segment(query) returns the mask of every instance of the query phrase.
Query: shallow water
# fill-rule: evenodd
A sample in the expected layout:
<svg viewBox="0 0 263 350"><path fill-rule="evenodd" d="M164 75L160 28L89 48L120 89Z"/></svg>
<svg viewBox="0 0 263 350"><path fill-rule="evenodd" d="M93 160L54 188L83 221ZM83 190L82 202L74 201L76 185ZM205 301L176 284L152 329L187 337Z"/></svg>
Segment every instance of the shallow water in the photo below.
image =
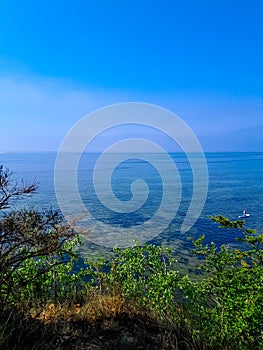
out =
<svg viewBox="0 0 263 350"><path fill-rule="evenodd" d="M77 171L77 185L82 205L89 212L88 217L81 221L82 227L90 229L85 238L91 239L92 243L88 243L82 250L84 255L96 255L106 253L110 250L103 247L127 243L134 232L139 232L139 238L143 241L170 246L175 254L184 264L190 264L194 262L193 257L189 252L193 245L187 238L188 236L197 237L202 234L206 234L206 240L215 242L219 244L235 242L235 235L231 232L217 229L216 225L207 216L221 214L235 220L245 207L250 214L246 224L262 233L263 229L262 215L263 211L263 153L209 153L205 155L208 168L209 181L207 197L200 216L190 230L186 233L181 233L181 228L193 195L193 183L194 179L189 160L184 154L178 153L169 154L178 171L177 177L169 172L168 161L162 154L125 154L126 159L116 166L117 154L108 154L96 174L96 182L103 197L99 198L94 188L94 167L100 155L96 154L83 154L80 159ZM54 184L54 168L56 157L56 153L5 153L0 155L0 163L15 171L14 177L18 182L21 177L29 182L36 180L38 184L38 190L36 194L12 202L12 208L18 208L22 206L38 208L58 208ZM65 187L67 207L67 211L77 214L79 209L77 201L70 188ZM165 180L166 191L174 194L170 202L165 203L162 212L158 212L163 196L164 184ZM161 233L155 236L149 223L157 212L155 222L156 226L164 224L164 228ZM111 186L114 196L122 203L125 210L114 211L114 201L106 186ZM72 170L66 167L63 171L63 179L68 180L72 175ZM129 207L134 193L137 197L134 201L138 208ZM139 178L145 181L137 183L132 194L132 183ZM173 215L171 223L165 228L166 221ZM106 205L101 204L101 198L103 199ZM158 165L159 169L152 165Z"/></svg>

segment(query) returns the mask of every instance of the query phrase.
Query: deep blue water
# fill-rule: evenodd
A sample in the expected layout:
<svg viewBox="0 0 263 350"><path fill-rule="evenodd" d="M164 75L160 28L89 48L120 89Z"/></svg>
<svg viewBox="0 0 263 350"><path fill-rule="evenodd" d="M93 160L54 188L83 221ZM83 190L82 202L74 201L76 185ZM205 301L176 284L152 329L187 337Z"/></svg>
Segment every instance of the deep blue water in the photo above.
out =
<svg viewBox="0 0 263 350"><path fill-rule="evenodd" d="M190 204L193 193L193 176L188 158L184 154L176 153L170 155L178 169L182 191L178 210L169 226L160 234L156 237L150 237L149 241L155 243L162 243L170 246L181 255L188 252L192 245L187 238L188 235L195 237L205 233L207 241L213 241L217 243L234 243L234 235L230 232L217 229L217 225L209 219L208 215L221 214L235 220L245 207L251 216L246 220L246 225L262 233L263 229L262 217L263 213L263 153L206 153L209 179L207 198L200 216L188 233L181 233L180 228ZM127 160L115 166L116 156L110 154L98 172L98 183L103 192L109 170L112 170L111 187L115 197L127 204L132 198L131 185L133 181L139 178L144 180L147 184L149 193L145 201L137 210L123 213L114 211L102 204L96 194L93 184L93 169L99 154L84 154L80 159L77 176L80 198L94 220L85 222L84 225L90 225L91 232L100 231L106 246L112 232L117 229L120 234L124 228L126 233L150 219L156 212L162 200L163 192L162 175L152 165L150 161L142 160L139 154L133 154L127 155ZM20 177L29 182L35 180L38 184L38 190L36 194L12 202L12 208L19 208L23 206L38 208L58 208L54 186L54 168L56 157L56 153L2 153L0 157L0 162L16 173L12 177L19 182ZM67 194L69 211L76 213L76 206L69 188ZM161 154L155 155L155 160L165 168L166 164ZM178 179L169 178L169 174L165 174L172 189ZM162 217L157 217L160 221L165 220L165 216L174 208L168 207ZM65 168L63 175L64 180L71 175L70 170ZM140 234L147 240L147 229ZM97 227L96 223L103 223L102 227ZM102 231L107 227L107 233Z"/></svg>

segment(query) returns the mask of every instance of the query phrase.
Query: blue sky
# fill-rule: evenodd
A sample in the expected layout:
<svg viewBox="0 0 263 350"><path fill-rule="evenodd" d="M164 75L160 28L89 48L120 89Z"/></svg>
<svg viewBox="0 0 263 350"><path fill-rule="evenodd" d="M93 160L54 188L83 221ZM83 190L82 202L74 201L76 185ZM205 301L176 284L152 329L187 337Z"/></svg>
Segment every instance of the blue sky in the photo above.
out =
<svg viewBox="0 0 263 350"><path fill-rule="evenodd" d="M262 21L263 1L201 1L149 1L145 0L109 1L66 1L56 0L43 2L12 0L0 0L0 111L1 131L0 152L13 151L56 151L68 130L81 118L94 110L114 103L134 101L152 103L168 109L180 116L194 131L205 151L263 151L263 28Z"/></svg>

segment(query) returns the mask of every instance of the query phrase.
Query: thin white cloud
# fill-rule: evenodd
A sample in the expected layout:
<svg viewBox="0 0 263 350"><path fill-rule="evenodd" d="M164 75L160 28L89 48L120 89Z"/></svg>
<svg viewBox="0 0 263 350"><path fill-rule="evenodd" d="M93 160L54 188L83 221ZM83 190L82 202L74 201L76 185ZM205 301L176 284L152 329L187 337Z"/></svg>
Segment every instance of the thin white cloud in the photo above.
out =
<svg viewBox="0 0 263 350"><path fill-rule="evenodd" d="M67 81L38 77L19 77L0 78L0 112L1 132L0 151L24 151L57 150L64 136L76 122L89 113L110 104L133 101L152 103L168 109L180 116L186 122L203 144L204 149L208 151L218 149L223 139L225 151L234 145L228 137L229 134L235 134L236 148L242 150L252 148L248 145L253 144L253 148L263 149L261 135L257 133L257 126L262 122L263 108L263 99L255 98L242 98L213 95L209 93L174 93L170 92L159 94L150 94L146 92L117 90L95 90L90 87L76 85ZM239 128L254 130L257 142L248 139L245 144L243 140L243 133L238 133ZM249 138L254 138L251 130Z"/></svg>

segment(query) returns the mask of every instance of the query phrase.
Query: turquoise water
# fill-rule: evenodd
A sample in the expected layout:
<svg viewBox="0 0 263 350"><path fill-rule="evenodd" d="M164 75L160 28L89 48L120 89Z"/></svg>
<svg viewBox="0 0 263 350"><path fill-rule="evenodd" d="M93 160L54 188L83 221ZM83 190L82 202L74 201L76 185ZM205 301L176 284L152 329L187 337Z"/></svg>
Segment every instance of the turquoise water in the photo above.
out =
<svg viewBox="0 0 263 350"><path fill-rule="evenodd" d="M232 244L235 240L234 234L217 229L216 224L209 220L208 215L221 214L235 220L245 207L250 214L246 222L248 226L263 232L262 216L263 212L263 153L206 153L206 159L208 168L209 180L207 198L200 216L188 233L181 233L180 228L190 204L193 193L193 176L189 160L184 154L175 153L170 155L177 167L181 186L181 195L178 209L172 222L156 237L150 237L149 242L170 245L181 257L185 254L186 260L190 260L189 250L192 246L187 236L197 237L202 234L206 234L206 240L218 243L228 243ZM127 155L127 160L115 166L116 155L110 155L99 170L99 181L102 191L107 181L105 177L112 169L111 186L114 195L125 204L132 199L131 185L133 181L139 178L144 180L148 187L148 195L145 201L137 210L123 213L113 211L102 204L96 194L93 184L93 169L99 154L84 154L80 159L77 176L80 197L93 220L83 223L90 229L91 235L100 229L99 233L107 247L107 239L110 243L110 233L116 230L120 235L124 229L126 233L150 219L157 211L161 201L163 188L162 177L151 163L141 159L140 154L133 154ZM15 172L13 178L18 181L22 178L30 182L35 180L38 184L38 192L28 198L12 201L12 208L19 208L23 206L38 208L58 208L54 186L54 168L56 157L56 153L5 153L0 155L0 162ZM69 210L75 213L76 208L69 189L67 196ZM165 165L165 161L160 153L154 157L159 164ZM171 188L178 179L169 178L169 173L166 178ZM162 221L172 208L168 208L158 220ZM66 168L63 175L65 179L70 175L70 170ZM147 229L140 233L147 241ZM102 248L92 244L94 250ZM148 154L146 158L151 159Z"/></svg>

